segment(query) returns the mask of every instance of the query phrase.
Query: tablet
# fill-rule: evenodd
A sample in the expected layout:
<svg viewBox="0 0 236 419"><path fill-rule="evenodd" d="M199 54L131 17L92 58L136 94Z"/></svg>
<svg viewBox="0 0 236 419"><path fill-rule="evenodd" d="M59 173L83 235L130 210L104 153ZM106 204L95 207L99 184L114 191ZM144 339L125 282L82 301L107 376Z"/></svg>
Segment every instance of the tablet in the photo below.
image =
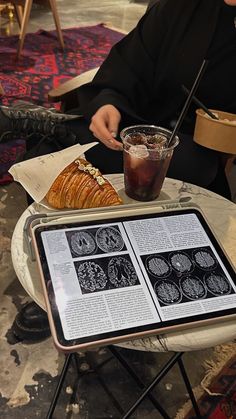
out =
<svg viewBox="0 0 236 419"><path fill-rule="evenodd" d="M153 207L151 213L139 211L114 211L105 210L96 217L96 212L87 217L85 212L71 221L65 218L35 226L33 230L33 241L41 278L52 335L57 348L69 352L123 341L231 319L236 315L236 272L230 261L201 211L195 208L185 208L157 212Z"/></svg>

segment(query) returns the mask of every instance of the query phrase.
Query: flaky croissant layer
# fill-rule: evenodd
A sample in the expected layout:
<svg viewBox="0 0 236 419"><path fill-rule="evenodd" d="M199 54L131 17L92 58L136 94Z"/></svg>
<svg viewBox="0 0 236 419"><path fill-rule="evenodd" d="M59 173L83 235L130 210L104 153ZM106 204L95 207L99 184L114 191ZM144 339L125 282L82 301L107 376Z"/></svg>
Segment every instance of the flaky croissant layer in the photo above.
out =
<svg viewBox="0 0 236 419"><path fill-rule="evenodd" d="M69 208L75 209L86 208L90 208L119 205L123 202L112 185L102 175L100 171L92 166L89 162L81 158L79 158L69 165L60 173L51 186L46 196L48 203L53 207L58 209Z"/></svg>

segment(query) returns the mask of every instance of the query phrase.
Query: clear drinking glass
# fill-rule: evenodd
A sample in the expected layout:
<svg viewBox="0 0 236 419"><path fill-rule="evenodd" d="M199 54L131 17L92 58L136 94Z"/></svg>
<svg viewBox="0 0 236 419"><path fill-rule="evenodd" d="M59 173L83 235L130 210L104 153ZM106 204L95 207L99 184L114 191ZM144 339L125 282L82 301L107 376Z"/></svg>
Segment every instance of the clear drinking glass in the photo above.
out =
<svg viewBox="0 0 236 419"><path fill-rule="evenodd" d="M152 125L135 125L123 129L120 134L123 144L124 172L124 176L125 192L129 197L139 201L150 201L155 199L159 196L168 168L175 148L179 143L179 139L176 135L169 145L169 140L172 132L164 128Z"/></svg>

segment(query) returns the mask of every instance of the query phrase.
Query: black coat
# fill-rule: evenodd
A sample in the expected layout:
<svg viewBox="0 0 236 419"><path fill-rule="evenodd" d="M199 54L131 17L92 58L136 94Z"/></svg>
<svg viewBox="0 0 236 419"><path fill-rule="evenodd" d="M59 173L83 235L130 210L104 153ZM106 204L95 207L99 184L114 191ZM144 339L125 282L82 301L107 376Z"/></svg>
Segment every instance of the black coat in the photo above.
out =
<svg viewBox="0 0 236 419"><path fill-rule="evenodd" d="M109 55L100 68L93 81L78 89L78 98L80 105L80 110L88 120L100 106L109 103L117 107L122 113L124 117L130 116L135 121L146 121L168 127L171 120L176 119L184 103L186 96L181 89L181 85L191 88L204 58L213 58L208 56L209 49L215 30L220 10L223 0L161 0L159 4L152 7L139 22L136 28L112 48ZM198 98L205 101L206 107L217 105L220 110L222 92L219 91L219 98L218 103L211 103L211 92L220 88L204 76L198 89L203 93ZM190 119L193 126L193 113Z"/></svg>
<svg viewBox="0 0 236 419"><path fill-rule="evenodd" d="M114 46L92 82L80 87L77 91L78 107L73 113L83 114L85 118L67 124L77 135L77 141L83 144L95 140L88 128L90 119L99 107L105 104L113 104L121 111L122 117L120 128L138 122L148 122L168 128L173 126L184 104L186 97L182 90L181 85L191 88L204 58L209 59L209 63L195 95L209 108L223 110L236 113L236 31L233 23L236 7L227 6L223 0L160 0L159 4L153 6L142 18L135 29ZM224 172L220 167L219 153L196 144L192 138L195 119L195 106L191 106L181 128L180 143L174 152L167 174L168 176L208 188L227 197L230 195ZM122 172L122 153L108 149L100 142L97 146L87 152L86 157L104 173ZM50 142L32 148L30 157L55 151L55 142ZM62 148L72 145L66 136L61 143ZM31 141L27 141L28 150L32 147Z"/></svg>

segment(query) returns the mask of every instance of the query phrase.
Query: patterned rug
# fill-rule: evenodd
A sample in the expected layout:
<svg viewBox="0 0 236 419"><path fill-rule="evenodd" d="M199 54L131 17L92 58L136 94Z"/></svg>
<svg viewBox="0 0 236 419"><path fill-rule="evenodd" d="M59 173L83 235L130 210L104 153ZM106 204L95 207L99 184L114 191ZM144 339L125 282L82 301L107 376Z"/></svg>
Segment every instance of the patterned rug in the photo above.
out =
<svg viewBox="0 0 236 419"><path fill-rule="evenodd" d="M206 363L207 369L208 371L200 386L194 390L195 396L198 401L198 404L202 419L236 419L236 344L232 343L231 345L227 345L216 347L216 352L217 362L210 362ZM189 401L178 413L175 419L198 419L190 407Z"/></svg>
<svg viewBox="0 0 236 419"><path fill-rule="evenodd" d="M47 31L41 30L35 33L27 33L25 40L23 53L19 61L16 61L16 53L18 42L18 36L0 37L0 82L6 94L1 99L1 103L6 105L20 99L29 101L43 105L47 105L47 97L48 91L71 78L95 67L100 66L107 55L111 47L122 38L124 34L100 24L93 26L68 29L64 29L63 33L65 44L65 49L63 52L59 46L56 31ZM0 144L0 184L9 183L12 179L7 171L14 162L16 157L21 154L24 148L24 142L18 140L7 144Z"/></svg>

